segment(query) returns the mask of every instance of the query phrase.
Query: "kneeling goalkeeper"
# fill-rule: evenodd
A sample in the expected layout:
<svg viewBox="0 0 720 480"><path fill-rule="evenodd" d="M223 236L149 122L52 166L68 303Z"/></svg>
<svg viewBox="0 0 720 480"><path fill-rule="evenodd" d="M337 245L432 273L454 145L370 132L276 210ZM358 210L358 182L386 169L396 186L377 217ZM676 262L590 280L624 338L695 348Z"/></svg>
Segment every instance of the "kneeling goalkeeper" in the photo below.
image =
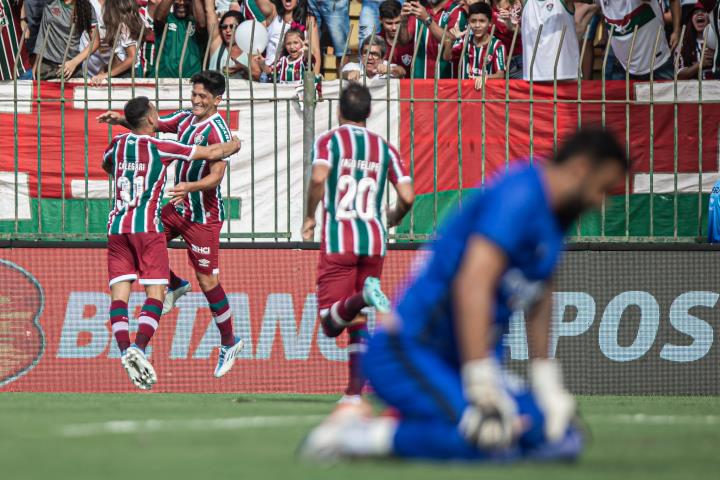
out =
<svg viewBox="0 0 720 480"><path fill-rule="evenodd" d="M438 460L505 461L517 459L568 460L580 455L584 439L572 421L576 413L575 401L564 386L559 365L548 357L552 310L552 276L562 252L565 231L584 209L600 205L606 194L622 180L629 167L623 149L612 135L597 128L576 132L544 167L519 165L470 200L442 228L424 264L400 298L395 311L371 341L362 365L379 398L398 412L398 418L374 418L365 416L366 410L346 408L335 413L307 436L300 453L313 458L394 456ZM502 336L508 331L511 314L519 309L525 311L530 359L530 389L507 374L501 366L505 357Z"/></svg>

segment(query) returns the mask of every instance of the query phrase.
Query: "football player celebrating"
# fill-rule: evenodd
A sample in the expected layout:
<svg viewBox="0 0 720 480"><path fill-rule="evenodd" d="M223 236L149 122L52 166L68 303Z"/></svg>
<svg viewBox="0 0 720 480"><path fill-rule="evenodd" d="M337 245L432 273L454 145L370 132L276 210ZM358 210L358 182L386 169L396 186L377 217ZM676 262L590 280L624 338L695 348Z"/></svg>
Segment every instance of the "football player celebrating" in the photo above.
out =
<svg viewBox="0 0 720 480"><path fill-rule="evenodd" d="M397 204L387 211L387 223L389 227L397 225L410 208L414 200L412 182L397 150L381 137L365 128L371 109L371 96L368 89L353 82L341 92L338 113L340 126L321 135L315 141L311 176L307 200L306 218L302 227L303 240L312 241L316 224L315 213L319 203L324 197L324 211L321 248L317 279L318 306L322 328L328 337L338 337L347 327L349 334L349 359L350 379L342 402L359 403L365 381L361 373L359 359L364 350L368 334L366 321L353 322L364 307L372 306L382 313L390 310L389 301L380 288L380 278L386 247L386 232L381 219L381 209L387 180L391 181L397 192Z"/></svg>
<svg viewBox="0 0 720 480"><path fill-rule="evenodd" d="M157 379L154 369L145 356L145 348L158 327L169 270L167 247L160 215L160 207L166 179L166 168L172 161L190 165L203 165L207 161L218 161L238 151L241 143L236 139L206 147L185 145L177 142L157 139L152 136L159 122L158 113L147 97L138 97L127 102L124 109L125 119L132 132L116 136L105 151L102 168L114 178L115 204L108 221L108 271L112 300L110 311L112 330L121 352L121 361L134 385L142 389L150 389ZM137 279L145 288L147 297L139 316L139 325L134 344L130 344L128 324L128 304L132 282Z"/></svg>
<svg viewBox="0 0 720 480"><path fill-rule="evenodd" d="M168 242L180 235L185 240L189 261L195 271L197 280L207 300L221 337L221 345L214 373L215 377L221 377L231 369L238 354L244 346L243 341L234 335L230 306L225 292L219 280L219 252L220 234L226 215L220 187L226 168L227 158L220 162L189 164L185 162L177 162L175 172L175 186L168 192L174 197L162 210L162 220ZM218 72L209 70L193 75L192 79L191 110L181 110L161 118L156 127L159 132L177 134L178 141L187 145L211 145L224 142L230 139L229 129L217 110L225 90L225 77ZM169 283L162 313L168 313L179 299L191 289L190 283L174 274L171 269L169 277ZM127 126L125 119L114 112L108 112L98 117L98 121Z"/></svg>

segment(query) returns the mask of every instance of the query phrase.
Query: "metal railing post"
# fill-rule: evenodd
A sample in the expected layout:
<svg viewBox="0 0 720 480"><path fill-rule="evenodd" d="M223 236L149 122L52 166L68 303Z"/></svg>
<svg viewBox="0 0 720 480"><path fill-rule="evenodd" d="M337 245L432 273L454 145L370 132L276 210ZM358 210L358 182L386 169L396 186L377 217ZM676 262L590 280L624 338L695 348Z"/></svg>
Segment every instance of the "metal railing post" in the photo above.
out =
<svg viewBox="0 0 720 480"><path fill-rule="evenodd" d="M626 69L625 82L625 90L626 96L625 100L626 112L626 156L630 159L630 86L629 69ZM630 202L630 172L628 171L625 176L625 236L629 238L630 218L629 220ZM632 57L632 53L634 49L638 26L637 25L634 29L629 52L628 55L627 65L629 66Z"/></svg>
<svg viewBox="0 0 720 480"><path fill-rule="evenodd" d="M650 227L649 234L650 238L654 237L654 152L654 138L655 134L654 129L654 74L656 54L660 39L661 32L663 31L663 27L661 24L657 30L655 42L652 54L649 86L650 92L650 133L649 137L650 149L650 162L649 166L650 186L649 208L650 214Z"/></svg>
<svg viewBox="0 0 720 480"><path fill-rule="evenodd" d="M18 94L18 84L19 70L18 66L21 61L22 50L25 43L27 33L30 27L26 24L25 28L21 31L21 37L17 53L14 59L13 84L13 154L14 166L13 170L14 174L14 234L17 235L19 230L19 138L19 128L18 107L19 103Z"/></svg>
<svg viewBox="0 0 720 480"><path fill-rule="evenodd" d="M463 44L460 59L460 67L458 72L457 91L457 102L458 116L457 120L458 124L458 203L460 209L462 207L463 185L463 145L462 128L463 124L462 115L462 84L465 74L465 56L468 48L469 38L471 30L468 27L463 37Z"/></svg>
<svg viewBox="0 0 720 480"><path fill-rule="evenodd" d="M433 96L433 185L433 232L437 230L438 216L438 183L437 179L438 175L438 141L439 107L438 103L439 81L446 35L447 35L447 24L443 30L439 46L437 59L435 65ZM428 35L432 34L428 29Z"/></svg>
<svg viewBox="0 0 720 480"><path fill-rule="evenodd" d="M76 28L75 21L71 25L68 41L65 48L61 65L61 69L63 70L63 75L61 75L60 84L61 95L60 102L61 123L60 130L61 139L65 139L65 83L64 66L66 63L69 52L70 44L70 39L72 39ZM61 233L65 233L66 202L65 201L65 142L61 140L61 153L60 157L61 177ZM89 56L85 61L85 63L89 62Z"/></svg>
<svg viewBox="0 0 720 480"><path fill-rule="evenodd" d="M309 67L305 70L303 81L303 191L305 195L308 190L308 185L310 170L312 159L312 151L314 143L316 93L314 82L314 74L311 61L312 55L312 48L308 48L308 63ZM303 216L314 215L315 212L306 212L306 205L307 202L303 201ZM312 30L308 30L308 45L312 45L311 34Z"/></svg>
<svg viewBox="0 0 720 480"><path fill-rule="evenodd" d="M533 106L534 98L534 67L537 50L543 29L543 25L541 23L536 37L530 64L529 69L530 74L529 77L529 152L529 158L530 164L534 164L533 152L534 154L534 104Z"/></svg>

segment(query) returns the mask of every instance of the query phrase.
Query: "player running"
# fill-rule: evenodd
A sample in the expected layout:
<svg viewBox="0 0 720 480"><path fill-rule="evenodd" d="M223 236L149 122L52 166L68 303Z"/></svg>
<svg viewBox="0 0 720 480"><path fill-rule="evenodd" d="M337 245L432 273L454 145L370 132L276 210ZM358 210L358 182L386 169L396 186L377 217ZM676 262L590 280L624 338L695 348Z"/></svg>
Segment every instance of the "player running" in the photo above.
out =
<svg viewBox="0 0 720 480"><path fill-rule="evenodd" d="M338 114L340 126L318 137L314 145L313 162L307 202L306 218L302 227L303 240L312 241L316 224L314 214L324 195L324 219L317 280L317 291L320 319L323 330L328 337L338 337L347 327L349 334L349 383L341 402L359 403L365 381L360 368L360 356L364 351L368 334L366 321L353 322L364 307L372 306L381 312L389 312L389 302L380 287L380 278L386 248L385 241L386 232L381 219L381 209L387 178L395 186L398 198L396 205L387 211L388 228L397 225L414 202L414 193L411 180L397 150L378 135L366 129L366 121L371 111L371 97L368 89L358 84L350 84L341 93Z"/></svg>
<svg viewBox="0 0 720 480"><path fill-rule="evenodd" d="M220 187L226 168L228 158L220 162L190 164L182 162L177 163L175 173L175 186L168 191L174 198L161 211L167 242L181 235L186 244L189 261L195 271L197 280L207 300L221 338L221 344L214 373L214 377L222 377L231 369L244 344L242 340L234 335L231 309L225 292L219 281L219 252L220 234L226 215ZM218 72L207 70L191 76L192 90L191 98L192 109L179 111L161 118L156 127L159 132L177 134L177 141L187 145L211 145L221 143L230 139L229 129L217 110L225 90L225 77ZM190 283L170 271L168 288L161 314L167 314L180 298L192 289ZM102 122L127 126L122 116L108 111L97 119Z"/></svg>
<svg viewBox="0 0 720 480"><path fill-rule="evenodd" d="M342 456L373 457L392 456L429 459L456 459L481 461L525 459L568 460L580 455L584 439L572 421L576 413L575 401L563 384L560 366L548 356L552 310L552 276L563 249L564 232L582 211L598 205L629 169L623 149L611 134L591 128L572 135L546 167L519 165L484 191L463 203L462 209L445 223L425 263L399 300L396 309L372 339L363 362L364 370L378 397L398 411L401 418L366 418L353 406L336 413L309 435L300 451L315 459ZM530 359L530 391L510 378L501 366L505 355L502 338L507 331L512 311L524 310Z"/></svg>
<svg viewBox="0 0 720 480"><path fill-rule="evenodd" d="M238 151L241 143L236 139L207 147L185 145L177 142L157 139L152 136L159 121L158 113L147 97L136 97L124 106L125 119L132 132L116 136L105 151L102 168L114 177L115 205L108 218L108 271L112 300L110 311L112 329L121 353L121 361L134 385L141 389L150 389L157 379L154 369L143 353L158 326L169 272L169 263L166 242L160 217L160 206L166 179L166 167L175 160L188 165L201 165L208 161L218 161ZM128 320L128 303L132 282L137 279L145 288L147 298L138 317L139 325L134 344L130 344Z"/></svg>

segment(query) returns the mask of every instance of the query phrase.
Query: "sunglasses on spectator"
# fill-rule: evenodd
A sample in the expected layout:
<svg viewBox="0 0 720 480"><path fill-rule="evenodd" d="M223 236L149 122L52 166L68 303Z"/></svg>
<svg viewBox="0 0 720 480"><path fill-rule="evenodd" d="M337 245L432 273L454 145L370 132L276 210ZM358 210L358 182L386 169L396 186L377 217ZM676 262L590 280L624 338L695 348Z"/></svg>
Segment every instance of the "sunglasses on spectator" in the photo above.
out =
<svg viewBox="0 0 720 480"><path fill-rule="evenodd" d="M220 27L223 30L230 30L234 28L235 24L221 24Z"/></svg>

